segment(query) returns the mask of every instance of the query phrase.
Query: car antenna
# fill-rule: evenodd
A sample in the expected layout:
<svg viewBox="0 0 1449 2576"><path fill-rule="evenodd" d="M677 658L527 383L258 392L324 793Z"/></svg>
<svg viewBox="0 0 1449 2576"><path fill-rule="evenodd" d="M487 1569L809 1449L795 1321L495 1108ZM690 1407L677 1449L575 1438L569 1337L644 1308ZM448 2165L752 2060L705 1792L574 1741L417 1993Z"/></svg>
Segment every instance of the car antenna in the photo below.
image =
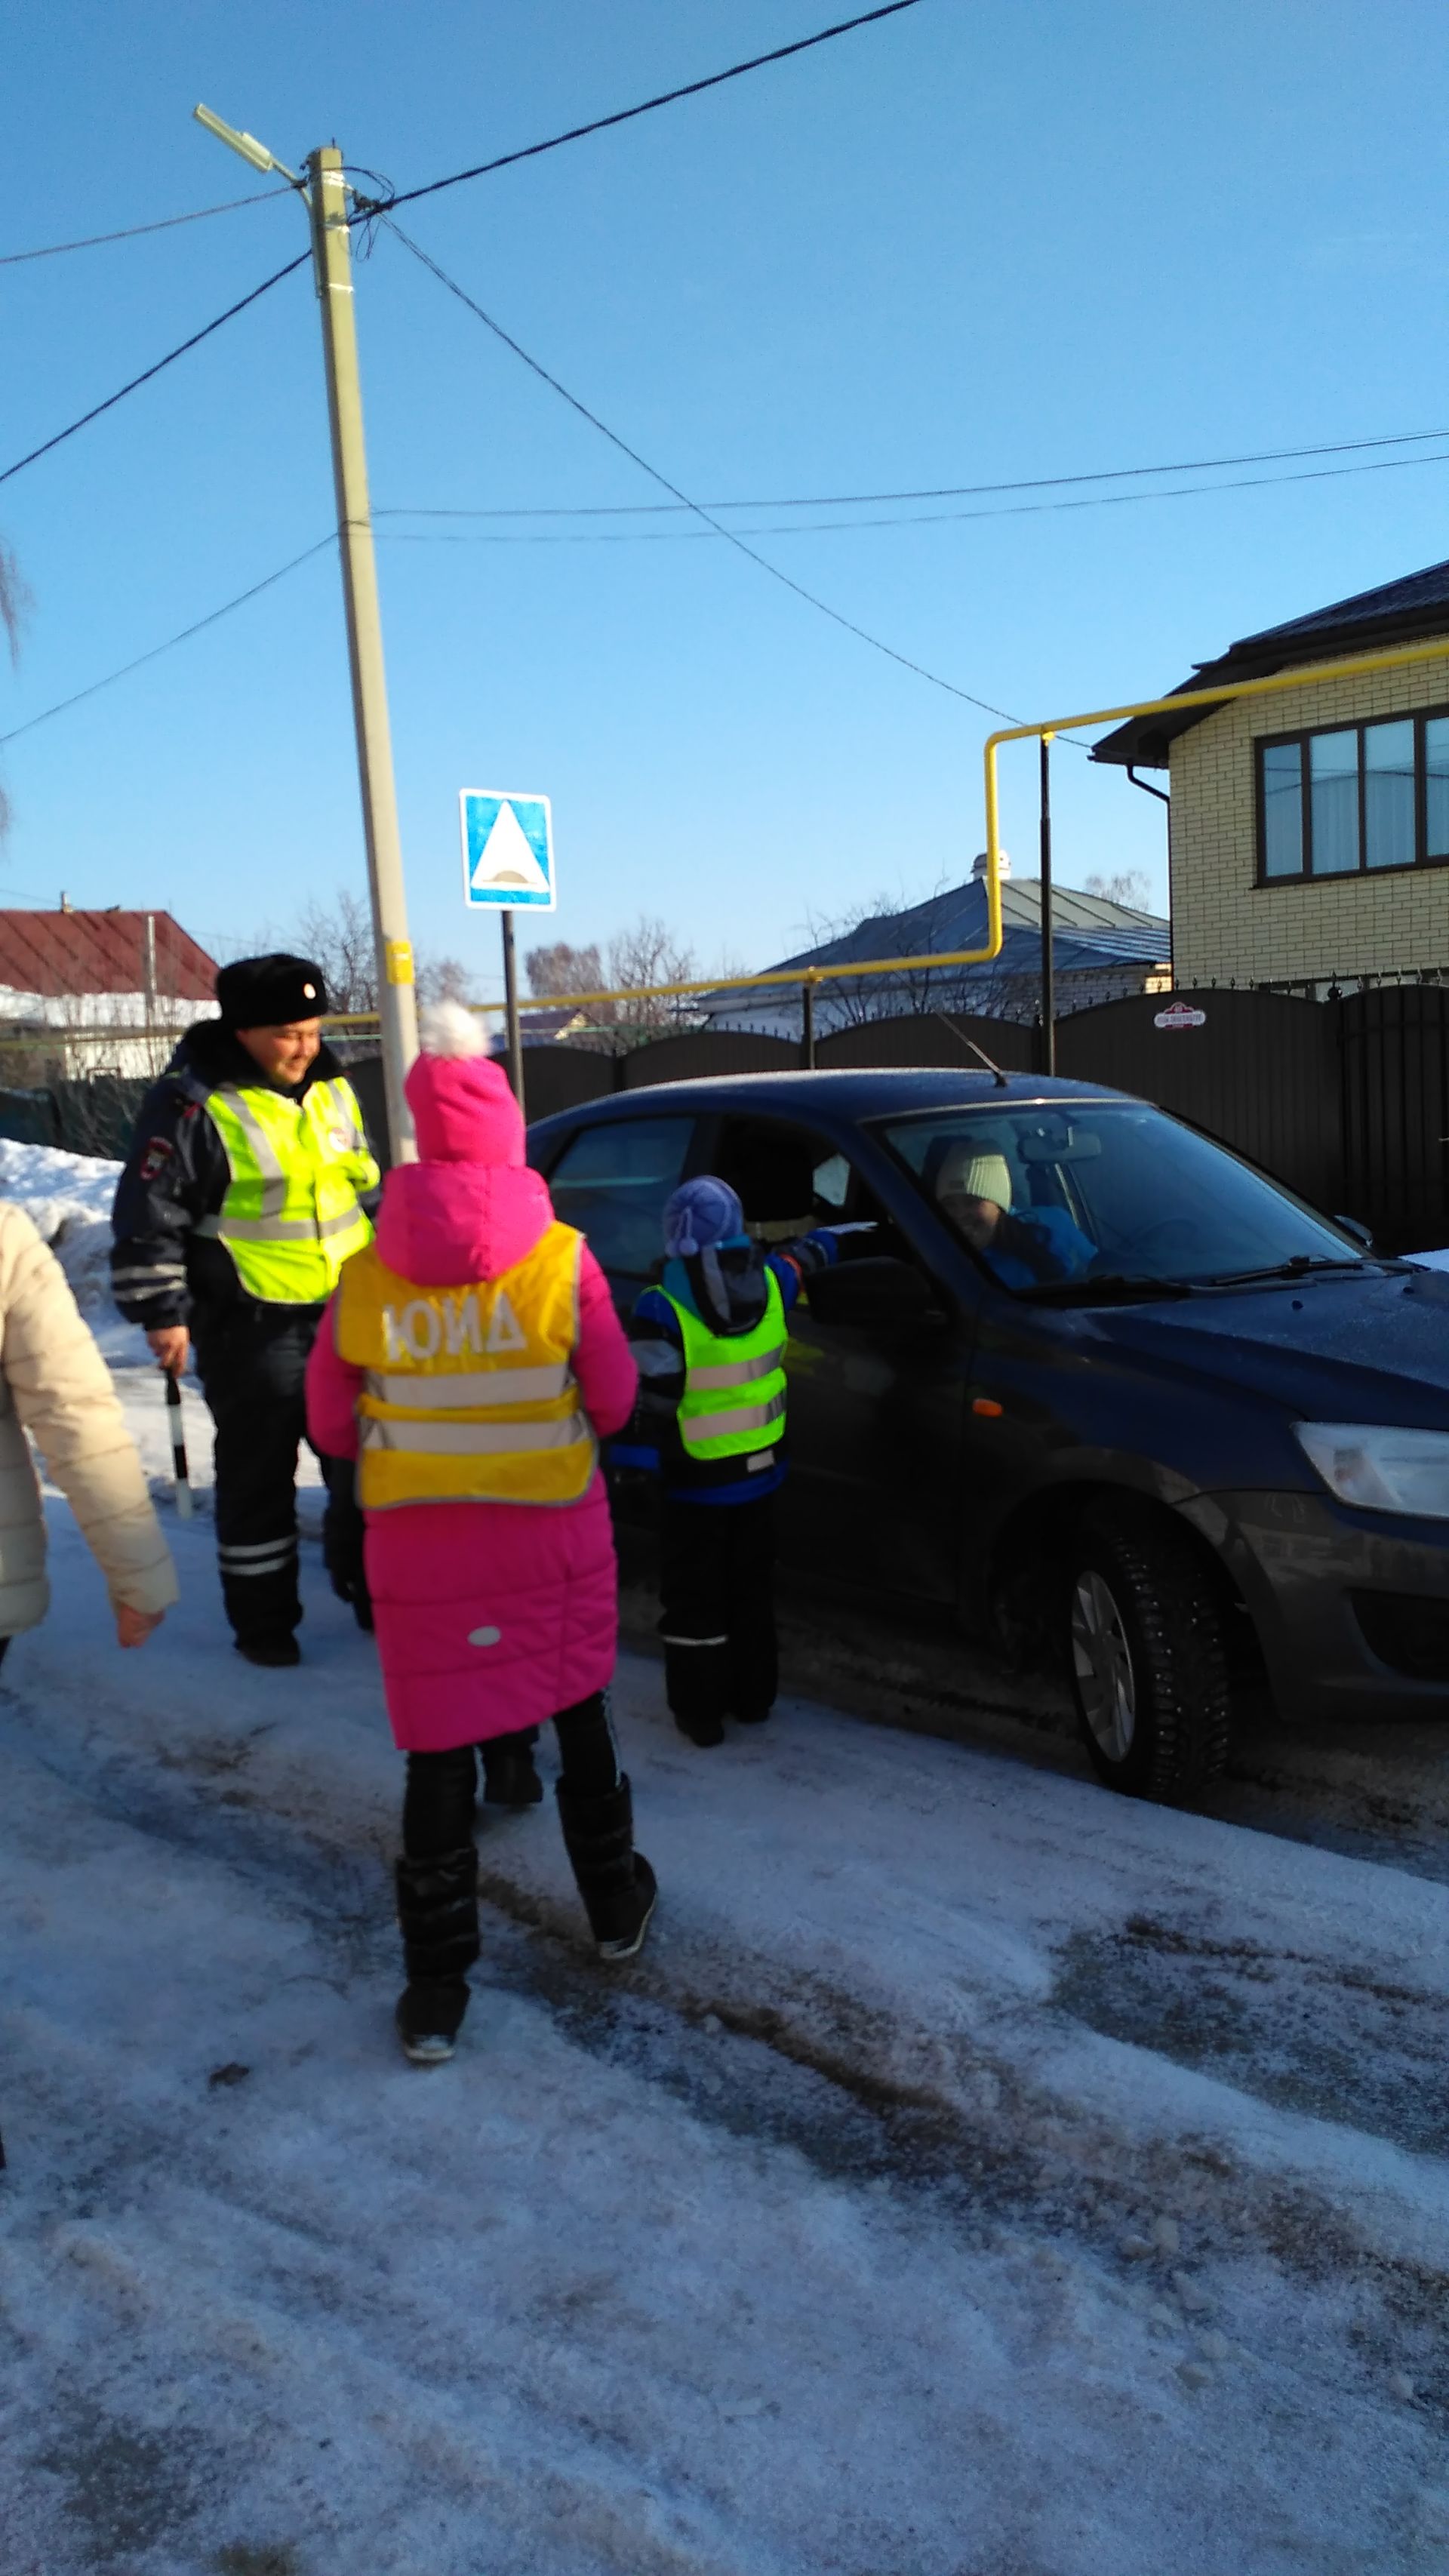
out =
<svg viewBox="0 0 1449 2576"><path fill-rule="evenodd" d="M963 1048L976 1057L979 1061L993 1076L997 1087L1008 1088L1008 1076L985 1052L975 1041L965 1036L950 1018L941 1011L933 1014Z"/></svg>

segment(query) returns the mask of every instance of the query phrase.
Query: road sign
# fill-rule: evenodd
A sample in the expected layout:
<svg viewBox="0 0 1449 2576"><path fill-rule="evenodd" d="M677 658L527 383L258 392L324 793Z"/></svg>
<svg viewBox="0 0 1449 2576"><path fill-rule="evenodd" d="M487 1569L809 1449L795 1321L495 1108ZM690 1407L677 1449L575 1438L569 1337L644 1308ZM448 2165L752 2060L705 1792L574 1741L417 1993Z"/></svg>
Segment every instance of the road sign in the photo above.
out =
<svg viewBox="0 0 1449 2576"><path fill-rule="evenodd" d="M554 910L556 902L550 801L547 797L504 791L463 790L460 799L465 902L470 908Z"/></svg>

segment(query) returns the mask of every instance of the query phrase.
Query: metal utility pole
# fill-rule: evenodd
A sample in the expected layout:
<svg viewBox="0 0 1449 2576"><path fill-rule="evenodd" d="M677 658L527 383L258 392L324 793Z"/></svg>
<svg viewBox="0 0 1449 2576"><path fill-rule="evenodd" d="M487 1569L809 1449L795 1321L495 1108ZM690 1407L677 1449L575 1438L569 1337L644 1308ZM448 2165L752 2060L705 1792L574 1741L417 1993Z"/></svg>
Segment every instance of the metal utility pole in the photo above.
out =
<svg viewBox="0 0 1449 2576"><path fill-rule="evenodd" d="M1043 733L1040 743L1040 922L1041 951L1041 1006L1043 1037L1043 1071L1050 1076L1056 1073L1056 1043L1053 935L1051 810L1050 805L1050 733Z"/></svg>
<svg viewBox="0 0 1449 2576"><path fill-rule="evenodd" d="M418 1049L413 955L409 938L387 702L380 614L366 465L351 265L346 185L341 150L331 144L309 154L307 187L256 138L229 127L209 110L198 106L195 118L255 168L276 173L296 187L309 211L316 287L320 304L356 740L376 955L379 1013L392 1160L413 1160L415 1147L402 1084Z"/></svg>
<svg viewBox="0 0 1449 2576"><path fill-rule="evenodd" d="M146 1059L149 1073L154 1074L159 1069L156 1062L157 970L157 950L155 912L147 912L144 918L143 978L144 982L143 1005L145 1027Z"/></svg>
<svg viewBox="0 0 1449 2576"><path fill-rule="evenodd" d="M509 907L500 911L506 1030L510 1081L520 1113L526 1118L522 1032L518 1000L513 911Z"/></svg>

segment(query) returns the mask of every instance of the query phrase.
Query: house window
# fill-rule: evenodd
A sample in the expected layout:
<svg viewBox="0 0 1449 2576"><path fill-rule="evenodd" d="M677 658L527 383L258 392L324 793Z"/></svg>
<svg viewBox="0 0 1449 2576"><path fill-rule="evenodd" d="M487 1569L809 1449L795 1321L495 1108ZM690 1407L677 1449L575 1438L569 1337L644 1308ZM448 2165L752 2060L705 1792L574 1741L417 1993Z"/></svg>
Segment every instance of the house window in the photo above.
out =
<svg viewBox="0 0 1449 2576"><path fill-rule="evenodd" d="M1449 862L1449 712L1404 716L1257 742L1259 879L1264 884Z"/></svg>

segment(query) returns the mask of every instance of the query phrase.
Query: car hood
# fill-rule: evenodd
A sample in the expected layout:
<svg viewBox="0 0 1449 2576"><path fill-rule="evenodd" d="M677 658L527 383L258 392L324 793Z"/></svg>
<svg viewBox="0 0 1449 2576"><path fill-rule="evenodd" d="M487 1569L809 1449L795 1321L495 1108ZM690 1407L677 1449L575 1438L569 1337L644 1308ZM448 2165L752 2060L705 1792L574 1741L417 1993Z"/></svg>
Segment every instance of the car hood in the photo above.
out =
<svg viewBox="0 0 1449 2576"><path fill-rule="evenodd" d="M1449 1429L1449 1274L1367 1271L1362 1275L1336 1273L1266 1288L1229 1290L1157 1304L1100 1310L1090 1318L1095 1337L1115 1347L1124 1361L1133 1353L1279 1403L1302 1418L1376 1421Z"/></svg>

